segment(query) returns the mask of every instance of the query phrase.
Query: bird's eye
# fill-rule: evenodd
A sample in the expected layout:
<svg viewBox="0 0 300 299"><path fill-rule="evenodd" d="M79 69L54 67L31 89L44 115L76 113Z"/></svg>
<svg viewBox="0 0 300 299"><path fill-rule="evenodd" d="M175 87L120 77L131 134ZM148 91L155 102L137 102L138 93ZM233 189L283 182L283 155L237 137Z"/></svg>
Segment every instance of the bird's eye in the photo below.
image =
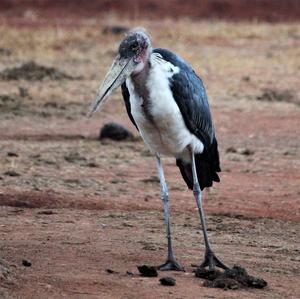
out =
<svg viewBox="0 0 300 299"><path fill-rule="evenodd" d="M133 51L137 50L139 45L138 46L138 42L134 42L130 47L131 50Z"/></svg>

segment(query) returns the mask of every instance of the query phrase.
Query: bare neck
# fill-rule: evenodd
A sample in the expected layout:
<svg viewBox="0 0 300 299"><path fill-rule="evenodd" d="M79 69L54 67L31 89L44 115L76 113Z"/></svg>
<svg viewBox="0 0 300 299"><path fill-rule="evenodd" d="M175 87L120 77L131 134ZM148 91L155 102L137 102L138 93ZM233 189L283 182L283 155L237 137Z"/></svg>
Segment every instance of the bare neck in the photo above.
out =
<svg viewBox="0 0 300 299"><path fill-rule="evenodd" d="M131 79L133 83L135 90L138 94L141 97L145 100L148 98L149 92L146 85L147 79L149 72L150 68L150 64L148 60L144 65L143 69L138 73L137 74L133 74L131 75Z"/></svg>

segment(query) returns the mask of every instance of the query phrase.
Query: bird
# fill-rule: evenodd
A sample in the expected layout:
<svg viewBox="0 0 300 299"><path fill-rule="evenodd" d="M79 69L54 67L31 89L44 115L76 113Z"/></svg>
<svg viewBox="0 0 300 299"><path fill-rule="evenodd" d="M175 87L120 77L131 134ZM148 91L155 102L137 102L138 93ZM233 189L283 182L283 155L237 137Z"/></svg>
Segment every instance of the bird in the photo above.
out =
<svg viewBox="0 0 300 299"><path fill-rule="evenodd" d="M162 156L173 157L188 188L193 191L199 214L205 245L205 252L203 262L198 266L212 270L217 267L225 269L229 268L215 255L209 240L204 210L202 204L202 189L211 187L214 182L221 182L218 174L221 170L218 145L211 113L205 88L203 82L193 69L191 65L178 55L167 49L161 48L153 48L150 35L143 29L138 28L129 32L120 43L117 55L98 90L89 112L89 117L102 106L113 92L121 86L122 94L129 118L140 134L143 140L151 152L155 156L160 185L167 239L167 257L165 262L157 267L160 271L168 270L185 271L184 267L179 263L175 257L172 244L172 236L169 206L169 194L162 163Z"/></svg>

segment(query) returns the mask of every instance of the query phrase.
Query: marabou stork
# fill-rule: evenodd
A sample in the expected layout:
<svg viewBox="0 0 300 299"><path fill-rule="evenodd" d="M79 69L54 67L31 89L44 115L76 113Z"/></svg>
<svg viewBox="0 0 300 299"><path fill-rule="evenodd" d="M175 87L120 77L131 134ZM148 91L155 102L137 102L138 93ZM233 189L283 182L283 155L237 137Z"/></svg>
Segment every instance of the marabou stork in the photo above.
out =
<svg viewBox="0 0 300 299"><path fill-rule="evenodd" d="M119 46L118 54L98 91L96 98L91 109L90 116L108 98L111 93L121 85L124 100L129 118L140 133L144 141L156 158L161 190L161 197L163 202L164 216L167 234L168 250L167 259L165 263L158 267L159 270L176 270L181 271L185 269L177 262L173 253L170 222L168 190L161 161L161 155L165 155L175 157L177 165L189 189L193 190L201 220L206 250L204 260L200 266L212 269L216 267L227 268L216 256L212 250L208 238L205 217L201 197L201 191L206 187L211 187L213 183L221 181L217 173L221 171L219 159L218 146L206 93L202 81L187 62L177 55L166 49L159 48L153 49L149 35L144 30L134 30L128 34Z"/></svg>

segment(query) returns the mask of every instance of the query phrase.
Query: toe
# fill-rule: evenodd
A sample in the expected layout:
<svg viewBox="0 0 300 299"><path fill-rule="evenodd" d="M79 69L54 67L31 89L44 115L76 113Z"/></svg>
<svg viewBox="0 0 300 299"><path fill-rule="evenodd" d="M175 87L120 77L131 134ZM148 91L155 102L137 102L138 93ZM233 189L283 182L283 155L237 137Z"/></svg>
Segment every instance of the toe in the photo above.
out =
<svg viewBox="0 0 300 299"><path fill-rule="evenodd" d="M164 271L185 271L183 267L180 264L175 261L170 261L168 260L167 262L157 267L159 269L157 270Z"/></svg>

